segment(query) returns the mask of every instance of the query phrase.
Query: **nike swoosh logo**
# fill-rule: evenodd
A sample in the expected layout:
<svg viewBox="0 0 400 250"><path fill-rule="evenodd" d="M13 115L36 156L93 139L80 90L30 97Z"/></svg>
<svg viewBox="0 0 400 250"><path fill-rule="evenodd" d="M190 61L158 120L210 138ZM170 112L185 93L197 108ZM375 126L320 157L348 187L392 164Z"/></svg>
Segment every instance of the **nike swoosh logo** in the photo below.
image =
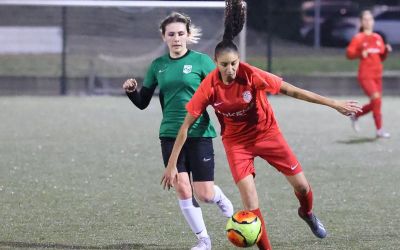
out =
<svg viewBox="0 0 400 250"><path fill-rule="evenodd" d="M206 162L210 161L212 159L210 158L203 158L203 161Z"/></svg>
<svg viewBox="0 0 400 250"><path fill-rule="evenodd" d="M291 170L295 170L297 168L298 164L298 163L295 165L290 167Z"/></svg>
<svg viewBox="0 0 400 250"><path fill-rule="evenodd" d="M214 103L214 106L218 106L224 103L222 102L217 102L219 103Z"/></svg>
<svg viewBox="0 0 400 250"><path fill-rule="evenodd" d="M161 70L161 68L158 72L158 73L162 73L166 71L166 69Z"/></svg>

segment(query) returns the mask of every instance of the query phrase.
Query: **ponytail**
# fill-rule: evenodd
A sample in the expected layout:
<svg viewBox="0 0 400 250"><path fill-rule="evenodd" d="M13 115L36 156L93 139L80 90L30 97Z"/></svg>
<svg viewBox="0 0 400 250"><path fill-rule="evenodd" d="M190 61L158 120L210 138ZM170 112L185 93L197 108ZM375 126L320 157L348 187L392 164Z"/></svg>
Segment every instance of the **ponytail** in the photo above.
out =
<svg viewBox="0 0 400 250"><path fill-rule="evenodd" d="M238 49L233 41L236 36L240 33L243 28L245 22L246 12L246 8L244 2L241 0L226 0L225 13L225 18L224 25L225 27L222 42L218 43L215 49L215 56L223 51L228 50L232 50L238 53Z"/></svg>

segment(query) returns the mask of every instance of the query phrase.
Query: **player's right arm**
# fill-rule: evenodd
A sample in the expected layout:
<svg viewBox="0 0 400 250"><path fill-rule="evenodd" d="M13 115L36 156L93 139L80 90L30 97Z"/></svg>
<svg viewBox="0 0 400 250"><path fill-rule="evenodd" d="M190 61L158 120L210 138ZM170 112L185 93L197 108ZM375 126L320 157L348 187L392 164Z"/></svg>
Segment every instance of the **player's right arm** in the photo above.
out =
<svg viewBox="0 0 400 250"><path fill-rule="evenodd" d="M123 89L125 90L126 94L135 106L142 110L146 108L149 104L154 92L155 88L155 86L153 86L149 88L144 86L138 91L137 89L137 85L138 85L136 80L131 78L132 79L127 79L123 84Z"/></svg>
<svg viewBox="0 0 400 250"><path fill-rule="evenodd" d="M157 78L155 73L158 66L157 60L153 61L148 70L144 79L143 85L140 90L137 90L138 82L134 79L128 79L124 82L122 87L133 104L142 110L146 108L149 104L155 90L158 84Z"/></svg>
<svg viewBox="0 0 400 250"><path fill-rule="evenodd" d="M360 46L360 40L358 35L354 36L351 41L346 50L346 57L349 59L354 59L361 58L363 52L361 51Z"/></svg>
<svg viewBox="0 0 400 250"><path fill-rule="evenodd" d="M176 165L177 165L178 158L183 146L186 141L188 132L193 123L197 120L197 117L192 116L190 113L187 113L183 123L180 128L173 147L168 163L161 180L161 184L163 185L163 189L167 188L169 189L174 186L174 184L178 182L178 173Z"/></svg>

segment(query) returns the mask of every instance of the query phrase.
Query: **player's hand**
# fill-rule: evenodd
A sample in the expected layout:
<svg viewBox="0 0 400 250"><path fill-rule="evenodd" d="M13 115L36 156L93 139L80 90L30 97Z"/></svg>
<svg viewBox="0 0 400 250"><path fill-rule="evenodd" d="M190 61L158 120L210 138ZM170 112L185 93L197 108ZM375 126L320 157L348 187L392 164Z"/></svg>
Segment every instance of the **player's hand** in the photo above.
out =
<svg viewBox="0 0 400 250"><path fill-rule="evenodd" d="M176 166L173 166L169 164L168 165L165 170L160 183L163 187L164 191L167 187L168 191L172 186L173 188L175 183L179 183L179 177L178 172Z"/></svg>
<svg viewBox="0 0 400 250"><path fill-rule="evenodd" d="M138 85L136 80L131 78L132 79L128 79L124 82L122 87L126 92L131 93L135 91L137 87L137 85Z"/></svg>
<svg viewBox="0 0 400 250"><path fill-rule="evenodd" d="M385 46L387 51L390 52L394 51L393 50L391 45L390 44L386 44Z"/></svg>
<svg viewBox="0 0 400 250"><path fill-rule="evenodd" d="M361 51L363 52L361 53L363 58L367 58L369 53L368 50L364 49L366 50Z"/></svg>
<svg viewBox="0 0 400 250"><path fill-rule="evenodd" d="M359 106L358 102L353 100L349 100L343 101L336 100L335 103L335 109L342 114L348 116L355 114L362 111L361 106Z"/></svg>

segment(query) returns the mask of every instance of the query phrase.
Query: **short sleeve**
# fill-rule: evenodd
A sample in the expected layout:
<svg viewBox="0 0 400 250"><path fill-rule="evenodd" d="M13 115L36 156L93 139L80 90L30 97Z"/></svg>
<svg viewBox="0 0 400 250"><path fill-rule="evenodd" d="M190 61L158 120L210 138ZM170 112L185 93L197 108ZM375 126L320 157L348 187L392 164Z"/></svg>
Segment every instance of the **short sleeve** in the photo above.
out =
<svg viewBox="0 0 400 250"><path fill-rule="evenodd" d="M198 118L206 109L209 104L213 94L212 83L212 78L210 73L201 83L189 102L186 105L186 109L193 117Z"/></svg>
<svg viewBox="0 0 400 250"><path fill-rule="evenodd" d="M156 73L155 75L156 69L156 63L153 61L150 67L147 71L146 75L144 79L143 86L148 88L152 88L156 86L158 84L157 82Z"/></svg>
<svg viewBox="0 0 400 250"><path fill-rule="evenodd" d="M279 93L281 86L282 82L282 78L275 75L252 66L252 69L254 73L252 80L258 90L263 90L268 93L275 94Z"/></svg>
<svg viewBox="0 0 400 250"><path fill-rule="evenodd" d="M203 55L202 58L202 75L203 79L212 71L214 70L216 66L215 65L212 59L207 55Z"/></svg>

